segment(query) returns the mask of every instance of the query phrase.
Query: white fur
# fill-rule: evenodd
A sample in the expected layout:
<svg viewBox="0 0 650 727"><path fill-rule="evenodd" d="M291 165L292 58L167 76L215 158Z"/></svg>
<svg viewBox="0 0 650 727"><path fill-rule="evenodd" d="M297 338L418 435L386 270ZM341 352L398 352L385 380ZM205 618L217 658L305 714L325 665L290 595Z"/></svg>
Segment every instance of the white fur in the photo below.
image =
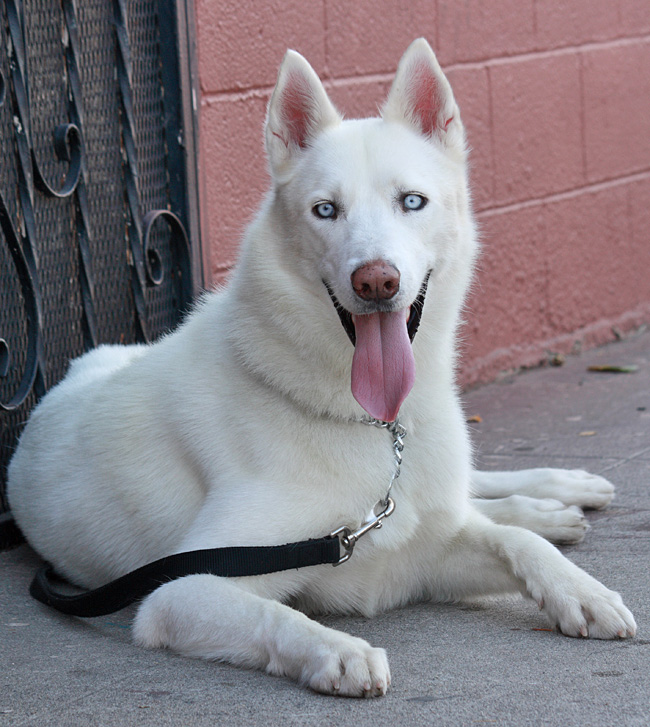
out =
<svg viewBox="0 0 650 727"><path fill-rule="evenodd" d="M381 257L402 271L396 308L410 306L427 272L432 270L421 326L415 339L416 383L399 414L407 431L402 472L394 488L395 514L360 541L351 560L341 567L321 566L251 578L229 580L207 575L188 576L160 587L140 604L134 627L136 641L147 646L165 646L187 655L220 659L288 676L323 693L373 696L385 693L391 679L384 651L315 623L286 603L311 612L359 612L367 615L419 599L459 599L473 595L517 591L534 598L565 635L610 638L634 635L634 619L618 597L563 557L552 545L517 522L558 540L580 540L585 528L579 506L603 506L613 495L609 483L582 475L545 470L516 474L471 474L471 447L454 383L455 332L478 246L467 187L464 134L452 92L425 40L414 42L402 60L385 109L386 118L342 121L309 64L297 53L287 53L268 112L266 141L274 183L244 242L239 263L226 290L205 296L180 329L152 346L101 347L73 363L68 377L46 396L33 413L9 469L9 497L16 520L36 550L70 580L91 588L166 554L194 549L233 545L270 545L322 536L343 524L357 527L385 493L392 466L390 435L356 421L364 413L349 391L353 350L322 282L327 279L339 301L353 314L368 312L367 305L354 297L349 276L361 264ZM421 211L406 213L396 201L401 192L426 194L430 202ZM321 220L311 210L319 201L335 199L343 211L336 220ZM470 499L471 491L496 499L485 504L490 520Z"/></svg>

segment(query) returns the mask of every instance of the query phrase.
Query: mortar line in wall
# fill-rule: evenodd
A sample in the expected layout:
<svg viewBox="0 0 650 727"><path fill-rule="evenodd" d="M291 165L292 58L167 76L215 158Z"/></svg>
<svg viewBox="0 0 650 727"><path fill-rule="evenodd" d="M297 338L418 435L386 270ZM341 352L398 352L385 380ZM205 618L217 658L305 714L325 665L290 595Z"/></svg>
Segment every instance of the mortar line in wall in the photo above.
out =
<svg viewBox="0 0 650 727"><path fill-rule="evenodd" d="M201 99L201 106L208 106L217 101L224 101L247 100L253 98L262 98L265 96L270 96L274 86L261 86L238 89L233 89L216 92L203 93Z"/></svg>
<svg viewBox="0 0 650 727"><path fill-rule="evenodd" d="M381 83L392 82L396 71L388 71L384 73L374 73L355 76L337 77L332 77L327 80L327 84L332 87L338 87L352 85L362 85L366 83Z"/></svg>
<svg viewBox="0 0 650 727"><path fill-rule="evenodd" d="M626 190L626 209L625 220L627 224L627 238L633 246L637 241L635 238L635 228L633 222L633 212L632 205L633 205L631 192L629 186Z"/></svg>
<svg viewBox="0 0 650 727"><path fill-rule="evenodd" d="M463 69L468 70L481 69L487 67L504 65L512 62L560 56L609 48L631 46L650 41L650 33L645 35L588 42L580 45L574 45L548 50L532 51L493 58L474 59L470 61L461 61L441 66L445 72ZM275 84L202 91L202 102L206 101L211 102L218 99L228 99L232 98L241 99L265 94L270 95ZM360 75L331 77L327 75L326 82L334 87L346 85L391 82L394 76L394 70L389 71L370 73Z"/></svg>
<svg viewBox="0 0 650 727"><path fill-rule="evenodd" d="M533 199L514 202L501 205L497 205L476 211L477 216L489 216L511 212L546 204L576 198L585 193L593 193L606 190L610 188L645 180L650 180L650 169L645 169L634 173L588 184L568 190Z"/></svg>
<svg viewBox="0 0 650 727"><path fill-rule="evenodd" d="M568 353L573 349L575 342L582 341L585 350L621 339L621 329L623 340L636 329L644 330L650 315L650 303L642 302L631 309L612 317L603 317L572 330L561 332L535 340L498 348L482 356L472 359L472 363L460 367L462 386L466 390L483 381L493 379L498 373L534 367L548 359L548 352L559 352Z"/></svg>
<svg viewBox="0 0 650 727"><path fill-rule="evenodd" d="M328 12L328 0L323 0L323 16L324 38L324 74L325 78L329 78L331 74L329 68L330 53L329 46L329 35Z"/></svg>
<svg viewBox="0 0 650 727"><path fill-rule="evenodd" d="M490 140L490 162L492 173L491 188L490 190L491 198L494 199L496 190L496 175L494 171L496 167L495 148L496 148L495 141L494 109L492 87L492 76L490 68L486 66L485 71L487 79L488 107L489 132Z"/></svg>
<svg viewBox="0 0 650 727"><path fill-rule="evenodd" d="M575 54L580 51L585 52L610 48L633 46L641 43L650 42L650 33L637 36L630 36L608 39L600 41L588 41L584 43L564 46L545 50L533 50L520 53L505 54L498 57L487 57L463 61L454 62L442 66L445 72L458 69L476 69L488 66L506 65L515 61L521 61Z"/></svg>
<svg viewBox="0 0 650 727"><path fill-rule="evenodd" d="M201 100L202 105L209 104L216 101L243 100L250 98L260 98L264 96L270 96L274 88L274 84L272 85L256 86L211 92L203 92ZM387 72L355 76L337 78L327 77L324 73L323 84L326 88L335 88L348 85L360 85L368 83L391 83L394 77L394 72Z"/></svg>
<svg viewBox="0 0 650 727"><path fill-rule="evenodd" d="M587 131L586 112L585 79L584 81L584 55L581 51L578 56L579 90L579 105L581 140L581 153L583 177L586 181L588 178L588 166L587 143L586 135Z"/></svg>

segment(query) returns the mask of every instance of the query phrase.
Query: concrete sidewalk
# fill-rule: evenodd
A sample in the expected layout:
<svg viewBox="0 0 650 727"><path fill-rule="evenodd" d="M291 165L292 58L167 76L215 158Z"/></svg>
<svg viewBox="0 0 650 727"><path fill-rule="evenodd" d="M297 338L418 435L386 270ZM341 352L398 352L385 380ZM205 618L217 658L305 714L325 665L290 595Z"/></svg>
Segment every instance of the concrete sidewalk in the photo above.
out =
<svg viewBox="0 0 650 727"><path fill-rule="evenodd" d="M511 469L536 466L578 467L604 474L617 485L617 498L607 510L587 515L592 527L583 544L563 549L571 559L620 593L638 621L639 631L635 640L602 642L570 639L551 632L535 605L516 598L469 605L419 605L371 619L331 618L324 622L387 648L394 684L387 697L371 701L336 699L313 694L286 680L222 665L185 659L163 651L145 651L132 645L129 633L130 610L102 618L84 621L57 615L31 600L26 590L38 561L27 546L0 554L0 727L24 725L75 727L90 725L270 725L296 726L465 725L650 725L650 332L629 339L567 360L564 366L533 371L479 389L466 395L468 415L480 415L482 422L473 426L482 469ZM586 372L589 364L638 364L638 373L624 374Z"/></svg>

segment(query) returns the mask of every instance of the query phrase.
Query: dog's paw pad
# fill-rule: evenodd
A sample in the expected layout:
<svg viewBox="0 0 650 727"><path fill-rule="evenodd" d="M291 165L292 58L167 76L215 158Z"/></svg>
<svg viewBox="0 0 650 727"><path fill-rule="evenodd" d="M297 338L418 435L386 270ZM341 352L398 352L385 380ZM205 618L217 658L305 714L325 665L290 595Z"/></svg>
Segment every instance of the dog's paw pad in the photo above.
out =
<svg viewBox="0 0 650 727"><path fill-rule="evenodd" d="M352 646L346 644L343 648L328 650L326 654L321 654L314 660L316 668L311 675L306 675L305 681L310 688L320 693L347 697L370 698L384 695L390 685L390 671L384 650L371 647L358 639L358 643Z"/></svg>
<svg viewBox="0 0 650 727"><path fill-rule="evenodd" d="M563 506L555 511L552 518L549 517L546 524L547 530L545 537L550 541L557 544L573 544L581 542L584 538L587 531L590 527L582 511L579 507L573 505L568 507Z"/></svg>
<svg viewBox="0 0 650 727"><path fill-rule="evenodd" d="M545 598L545 610L550 620L557 624L559 630L566 636L601 639L611 639L633 637L636 633L636 625L633 615L625 606L619 594L594 581L591 586L581 588L571 595L565 593L559 598Z"/></svg>
<svg viewBox="0 0 650 727"><path fill-rule="evenodd" d="M589 525L581 509L575 505L567 506L558 500L549 498L539 499L516 495L512 495L508 500L512 509L514 522L535 532L551 542L558 544L574 544L583 540L588 529Z"/></svg>
<svg viewBox="0 0 650 727"><path fill-rule="evenodd" d="M603 477L581 470L549 469L548 473L547 496L559 499L566 505L574 505L581 508L594 509L601 509L608 505L614 498L615 486Z"/></svg>

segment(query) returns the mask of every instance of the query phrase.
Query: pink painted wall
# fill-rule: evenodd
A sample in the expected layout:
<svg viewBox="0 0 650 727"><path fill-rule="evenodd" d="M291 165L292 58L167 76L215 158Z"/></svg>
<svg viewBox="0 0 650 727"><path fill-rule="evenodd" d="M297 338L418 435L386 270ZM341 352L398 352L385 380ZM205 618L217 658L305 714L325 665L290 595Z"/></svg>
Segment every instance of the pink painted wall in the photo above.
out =
<svg viewBox="0 0 650 727"><path fill-rule="evenodd" d="M564 352L605 342L650 320L650 12L649 0L425 0L267 0L196 0L201 98L200 124L204 214L208 231L212 281L222 281L235 258L239 240L268 183L261 138L265 110L285 48L292 47L306 56L324 81L335 103L348 117L373 115L387 92L398 59L413 38L423 35L431 42L454 88L472 147L473 191L485 248L466 318L462 380L467 384L484 381L513 366L538 364L552 352Z"/></svg>

